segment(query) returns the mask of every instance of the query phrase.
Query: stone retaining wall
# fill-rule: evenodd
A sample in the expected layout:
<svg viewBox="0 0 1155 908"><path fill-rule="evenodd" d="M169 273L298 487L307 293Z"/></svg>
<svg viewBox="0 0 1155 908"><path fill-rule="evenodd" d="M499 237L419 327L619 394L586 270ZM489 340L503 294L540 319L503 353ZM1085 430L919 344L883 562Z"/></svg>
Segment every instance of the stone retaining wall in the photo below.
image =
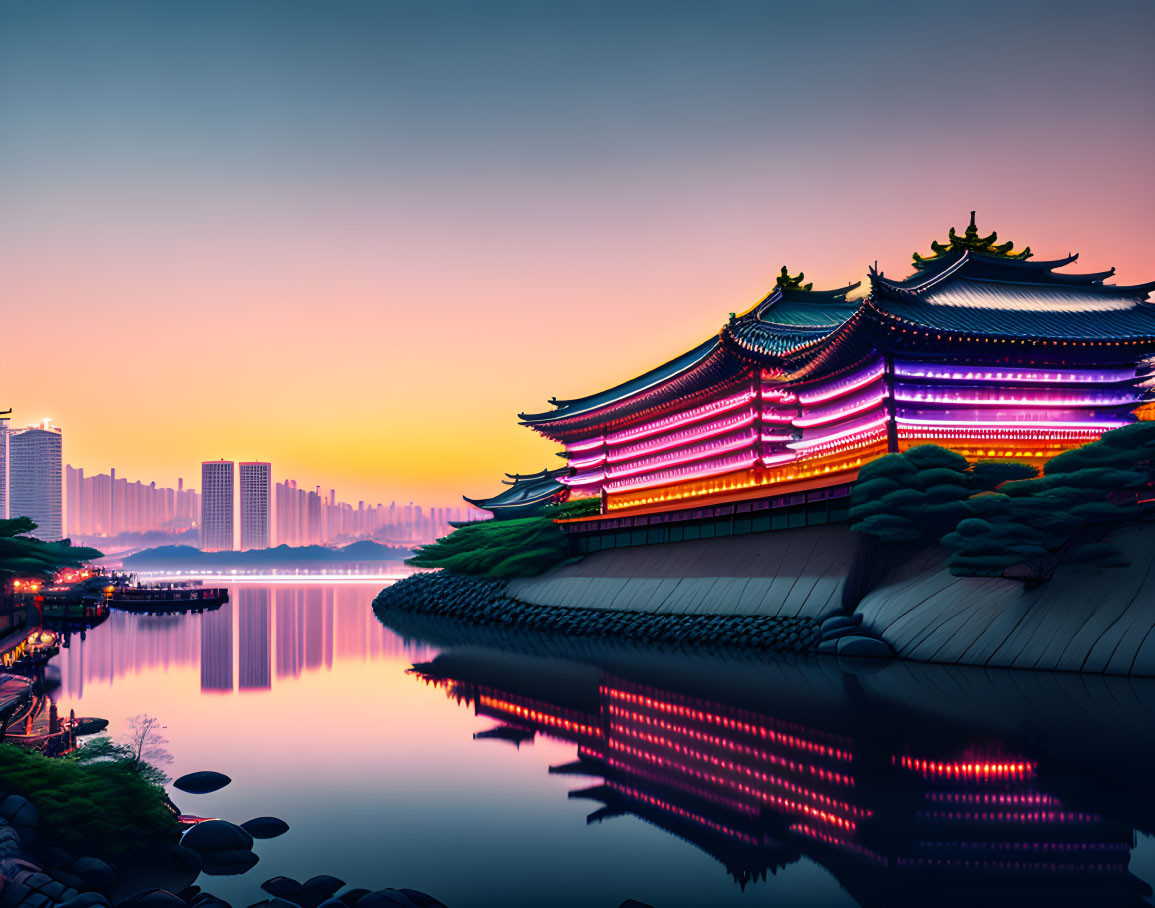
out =
<svg viewBox="0 0 1155 908"><path fill-rule="evenodd" d="M443 572L416 574L384 589L374 602L374 609L384 621L392 614L405 613L442 617L480 627L503 627L565 635L570 637L623 638L642 643L692 645L722 645L767 651L798 653L814 652L820 640L820 622L804 616L657 613L611 608L580 608L520 602L509 595L509 582Z"/></svg>

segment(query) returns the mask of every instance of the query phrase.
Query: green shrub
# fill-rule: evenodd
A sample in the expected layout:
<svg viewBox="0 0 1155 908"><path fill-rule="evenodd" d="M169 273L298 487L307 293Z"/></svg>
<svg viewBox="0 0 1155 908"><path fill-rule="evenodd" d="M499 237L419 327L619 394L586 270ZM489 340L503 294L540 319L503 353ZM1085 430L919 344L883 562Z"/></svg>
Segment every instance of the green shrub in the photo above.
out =
<svg viewBox="0 0 1155 908"><path fill-rule="evenodd" d="M567 537L554 521L579 516L590 509L589 499L553 506L540 516L497 521L493 520L472 523L462 526L431 544L421 547L406 563L418 567L439 568L465 574L498 578L536 576L570 557L571 551ZM595 514L598 502L594 499Z"/></svg>
<svg viewBox="0 0 1155 908"><path fill-rule="evenodd" d="M42 844L61 847L77 855L89 855L113 860L137 852L143 847L156 844L177 831L163 788L150 783L136 768L126 762L103 762L83 764L75 760L52 758L8 744L0 744L0 786L6 794L18 794L28 799L40 813L39 833Z"/></svg>

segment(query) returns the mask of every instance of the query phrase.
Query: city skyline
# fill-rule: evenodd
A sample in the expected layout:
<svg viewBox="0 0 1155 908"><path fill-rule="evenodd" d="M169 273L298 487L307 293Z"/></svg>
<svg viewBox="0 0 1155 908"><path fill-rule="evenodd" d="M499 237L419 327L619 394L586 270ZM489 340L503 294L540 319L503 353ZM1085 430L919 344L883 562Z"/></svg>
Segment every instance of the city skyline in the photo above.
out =
<svg viewBox="0 0 1155 908"><path fill-rule="evenodd" d="M516 413L611 386L661 362L688 337L705 337L766 294L782 264L827 288L862 278L876 257L888 276L903 276L911 253L977 208L980 220L1049 258L1066 254L1069 237L1080 237L1081 271L1117 268L1121 284L1147 278L1146 220L1155 195L1147 168L1155 133L1149 98L1155 65L1148 48L1155 8L1135 2L1006 4L982 17L916 4L806 6L638 4L611 14L578 7L449 4L448 13L383 4L340 4L341 15L312 4L146 3L119 0L56 17L34 3L0 9L0 108L5 112L3 280L12 337L51 339L55 368L44 370L40 343L10 344L0 367L1 406L68 426L75 463L105 463L173 485L194 452L268 457L290 476L322 478L358 500L449 500L491 491L502 473L555 466L554 447L516 424ZM91 375L94 326L103 337L130 338ZM93 385L118 413L93 404ZM1077 137L1056 126L1077 120Z"/></svg>

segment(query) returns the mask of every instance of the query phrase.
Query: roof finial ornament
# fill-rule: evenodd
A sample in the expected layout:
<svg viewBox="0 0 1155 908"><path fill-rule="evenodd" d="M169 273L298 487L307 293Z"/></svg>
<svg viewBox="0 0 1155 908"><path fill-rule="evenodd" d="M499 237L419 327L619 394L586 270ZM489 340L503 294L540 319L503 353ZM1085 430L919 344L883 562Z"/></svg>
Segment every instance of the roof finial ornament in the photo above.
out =
<svg viewBox="0 0 1155 908"><path fill-rule="evenodd" d="M776 279L776 286L783 290L795 290L810 291L813 287L812 283L803 284L804 273L800 272L795 277L790 275L786 266L784 265Z"/></svg>
<svg viewBox="0 0 1155 908"><path fill-rule="evenodd" d="M969 224L960 238L953 226L948 231L948 239L947 243L931 242L932 256L924 257L917 253L913 254L914 265L916 269L922 269L942 256L961 251L972 252L992 257L1014 259L1028 259L1031 255L1030 247L1026 247L1021 251L1013 251L1013 242L997 243L998 233L993 231L988 236L980 236L976 222L976 212L972 210Z"/></svg>

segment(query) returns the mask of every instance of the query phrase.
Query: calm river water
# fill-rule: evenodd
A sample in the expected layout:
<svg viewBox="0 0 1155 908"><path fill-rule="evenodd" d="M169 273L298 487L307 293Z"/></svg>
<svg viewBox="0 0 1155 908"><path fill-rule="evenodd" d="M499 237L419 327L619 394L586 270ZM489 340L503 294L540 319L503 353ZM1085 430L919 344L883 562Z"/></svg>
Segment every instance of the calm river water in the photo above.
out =
<svg viewBox="0 0 1155 908"><path fill-rule="evenodd" d="M208 614L158 617L115 613L59 655L61 710L109 718L114 738L131 715L150 713L165 723L172 777L202 768L227 772L233 784L212 795L172 794L183 812L241 822L259 815L278 815L292 826L285 836L255 843L261 861L245 875L198 879L200 886L240 907L265 897L258 885L272 876L334 875L357 887L417 887L455 908L471 906L617 906L628 897L656 906L1044 904L1144 905L1155 874L1155 776L1155 686L1151 682L961 670L892 664L842 670L833 659L787 662L729 654L682 654L609 644L466 632L448 625L407 625L405 639L380 624L369 607L378 585L233 586L231 603Z"/></svg>

